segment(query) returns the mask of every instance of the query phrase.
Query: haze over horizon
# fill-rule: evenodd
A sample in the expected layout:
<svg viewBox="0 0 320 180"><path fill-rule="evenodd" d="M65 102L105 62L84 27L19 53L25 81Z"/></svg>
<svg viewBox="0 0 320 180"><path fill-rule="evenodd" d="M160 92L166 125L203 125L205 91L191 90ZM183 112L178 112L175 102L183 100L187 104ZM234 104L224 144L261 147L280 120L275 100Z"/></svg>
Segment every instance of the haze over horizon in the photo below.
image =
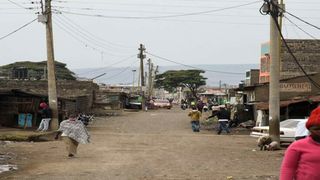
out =
<svg viewBox="0 0 320 180"><path fill-rule="evenodd" d="M203 75L204 77L208 78L206 82L208 86L219 86L220 83L230 85L239 85L240 81L245 79L245 74L247 70L254 69L258 69L260 64L214 64L206 65L193 65L193 66L206 71ZM129 66L127 67L116 67L94 68L70 69L74 72L80 77L92 78L100 75L105 73L107 74L95 80L99 83L112 84L116 84L131 85L133 84L137 85L138 79L138 74L139 68L137 67ZM191 69L193 68L183 66L159 66L159 73L162 73L168 70L182 70ZM241 73L239 74L230 74L232 73ZM146 71L147 66L144 70ZM135 72L131 70L136 70Z"/></svg>

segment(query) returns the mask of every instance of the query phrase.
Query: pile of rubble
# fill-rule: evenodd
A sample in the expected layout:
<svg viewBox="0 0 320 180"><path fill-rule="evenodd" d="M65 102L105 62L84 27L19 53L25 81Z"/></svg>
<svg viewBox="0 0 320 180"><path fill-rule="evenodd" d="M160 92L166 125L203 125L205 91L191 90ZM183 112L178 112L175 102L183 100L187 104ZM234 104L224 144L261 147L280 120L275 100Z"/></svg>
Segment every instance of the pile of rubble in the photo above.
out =
<svg viewBox="0 0 320 180"><path fill-rule="evenodd" d="M0 155L0 173L2 173L8 171L13 171L18 169L17 166L9 163L12 159L16 158L16 155L12 153L5 153L1 152ZM13 143L10 141L0 141L0 147L2 146L6 146L8 144Z"/></svg>

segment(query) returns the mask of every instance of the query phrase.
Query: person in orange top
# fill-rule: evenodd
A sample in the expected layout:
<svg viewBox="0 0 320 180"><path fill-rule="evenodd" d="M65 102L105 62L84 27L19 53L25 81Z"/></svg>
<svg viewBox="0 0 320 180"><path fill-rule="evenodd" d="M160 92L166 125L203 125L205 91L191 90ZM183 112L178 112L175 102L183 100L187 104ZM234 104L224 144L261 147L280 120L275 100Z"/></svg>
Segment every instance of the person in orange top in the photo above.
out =
<svg viewBox="0 0 320 180"><path fill-rule="evenodd" d="M198 109L194 106L193 106L191 111L188 114L188 115L191 119L191 125L193 132L200 132L200 122L201 112L197 110Z"/></svg>

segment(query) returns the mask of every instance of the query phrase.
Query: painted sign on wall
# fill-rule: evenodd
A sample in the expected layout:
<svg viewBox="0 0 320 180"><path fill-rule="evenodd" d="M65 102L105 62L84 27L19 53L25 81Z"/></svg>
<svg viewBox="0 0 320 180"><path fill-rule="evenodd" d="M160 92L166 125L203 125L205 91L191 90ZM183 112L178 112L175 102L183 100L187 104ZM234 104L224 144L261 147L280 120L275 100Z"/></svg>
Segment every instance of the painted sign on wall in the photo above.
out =
<svg viewBox="0 0 320 180"><path fill-rule="evenodd" d="M280 91L283 92L311 92L311 84L309 83L280 83Z"/></svg>

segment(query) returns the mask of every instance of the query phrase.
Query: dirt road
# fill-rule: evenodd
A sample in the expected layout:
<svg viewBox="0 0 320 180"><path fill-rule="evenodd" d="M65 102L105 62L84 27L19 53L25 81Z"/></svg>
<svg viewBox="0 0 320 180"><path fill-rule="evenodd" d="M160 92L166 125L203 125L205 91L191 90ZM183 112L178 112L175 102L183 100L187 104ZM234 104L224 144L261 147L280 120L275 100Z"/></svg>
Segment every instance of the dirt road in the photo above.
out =
<svg viewBox="0 0 320 180"><path fill-rule="evenodd" d="M93 143L79 146L77 158L66 158L65 146L62 141L58 141L35 143L13 143L1 148L0 151L16 153L17 157L10 161L18 165L19 170L0 174L0 179L21 179L44 180L48 179L83 180L95 179L118 180L152 179L159 180L166 179L183 180L187 179L194 180L223 180L227 179L242 180L258 180L277 179L284 150L274 152L258 151L256 146L255 140L247 135L217 135L212 131L203 131L194 134L191 130L189 120L185 111L179 109L159 110L144 112L128 112L121 116L102 118L98 118L89 128Z"/></svg>

